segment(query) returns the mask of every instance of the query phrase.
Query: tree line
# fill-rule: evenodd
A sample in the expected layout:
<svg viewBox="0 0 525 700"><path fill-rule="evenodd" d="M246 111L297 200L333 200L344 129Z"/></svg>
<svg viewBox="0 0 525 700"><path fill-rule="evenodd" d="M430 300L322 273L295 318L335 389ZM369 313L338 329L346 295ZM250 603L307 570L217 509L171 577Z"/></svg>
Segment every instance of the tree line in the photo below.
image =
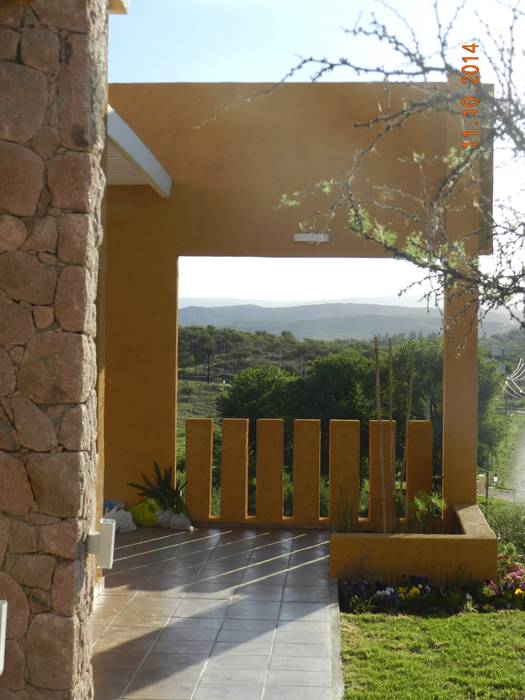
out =
<svg viewBox="0 0 525 700"><path fill-rule="evenodd" d="M205 327L193 326L179 327L179 374L182 379L193 378L204 380L209 384L215 382L229 381L243 369L276 366L294 375L304 376L313 361L317 358L354 349L365 354L370 352L370 341L338 339L332 340L297 339L290 331L284 331L277 335L264 331L246 332L228 328L219 328L209 325ZM403 333L391 337L395 345L406 339L414 340L418 337L413 331L407 338ZM387 346L389 336L380 337L381 346ZM430 334L428 338L437 338L437 334Z"/></svg>
<svg viewBox="0 0 525 700"><path fill-rule="evenodd" d="M250 449L255 452L255 422L257 418L283 417L285 424L285 462L290 464L292 459L292 427L294 418L316 418L322 421L322 468L326 473L328 460L328 424L330 419L356 419L361 421L361 441L362 463L366 464L367 451L368 421L376 418L375 393L375 371L372 342L347 343L342 350L316 356L302 374L273 364L242 369L221 391L217 400L218 414L223 417L242 417L250 419ZM390 394L390 359L384 347L380 355L383 419L389 419L389 406L391 401L393 418L397 421L396 451L398 460L402 459L405 440L405 426L407 418L432 420L434 432L434 460L436 476L440 471L443 406L442 401L442 338L425 338L413 339L399 338L393 345L392 362L393 387ZM486 464L496 452L505 435L507 420L497 412L501 375L496 361L480 348L478 359L478 464Z"/></svg>

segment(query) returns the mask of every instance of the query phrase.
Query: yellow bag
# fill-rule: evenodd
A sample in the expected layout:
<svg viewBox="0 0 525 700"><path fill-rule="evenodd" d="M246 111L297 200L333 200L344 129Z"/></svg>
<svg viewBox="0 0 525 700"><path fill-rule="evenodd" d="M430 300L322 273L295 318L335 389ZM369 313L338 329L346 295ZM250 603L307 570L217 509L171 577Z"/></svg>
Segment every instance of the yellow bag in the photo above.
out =
<svg viewBox="0 0 525 700"><path fill-rule="evenodd" d="M159 504L153 499L145 499L129 509L129 510L132 515L135 522L138 526L144 526L155 527L159 525L157 516L161 511Z"/></svg>

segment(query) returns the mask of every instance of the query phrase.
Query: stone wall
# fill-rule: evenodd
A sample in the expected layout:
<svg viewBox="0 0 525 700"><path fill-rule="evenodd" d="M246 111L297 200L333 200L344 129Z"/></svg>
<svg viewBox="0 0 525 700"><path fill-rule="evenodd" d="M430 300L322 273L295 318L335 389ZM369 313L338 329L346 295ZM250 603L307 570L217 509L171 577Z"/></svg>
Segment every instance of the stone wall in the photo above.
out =
<svg viewBox="0 0 525 700"><path fill-rule="evenodd" d="M92 697L90 627L94 579L94 558L85 556L84 542L95 513L96 446L96 394L95 305L99 247L102 237L101 206L104 184L101 161L105 135L107 0L1 0L0 5L0 598L9 600L6 667L0 679L0 700L87 700Z"/></svg>

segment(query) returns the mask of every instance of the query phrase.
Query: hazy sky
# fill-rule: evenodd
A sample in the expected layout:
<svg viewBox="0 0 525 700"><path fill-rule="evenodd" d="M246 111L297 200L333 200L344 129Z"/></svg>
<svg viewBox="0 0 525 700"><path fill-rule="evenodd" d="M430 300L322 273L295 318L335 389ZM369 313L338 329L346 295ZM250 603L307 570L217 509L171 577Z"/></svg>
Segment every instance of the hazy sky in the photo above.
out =
<svg viewBox="0 0 525 700"><path fill-rule="evenodd" d="M275 81L281 78L300 56L335 57L348 55L350 40L352 54L370 52L370 44L359 44L345 36L342 27L352 26L360 12L376 8L380 16L386 11L379 4L366 0L130 0L129 15L110 18L110 82ZM420 273L408 264L397 261L361 260L328 260L220 259L220 264L209 259L187 258L181 261L180 295L196 297L239 297L249 299L271 299L317 300L370 296L393 296L412 279L419 279ZM431 0L392 0L391 5L401 14L407 17L421 33L420 39L426 49L431 46L432 33L428 31ZM341 70L327 78L340 81L357 79L355 74ZM442 15L448 18L456 3L441 0ZM388 59L387 55L374 54L374 60ZM302 73L297 80L309 80L309 73ZM474 6L483 12L482 0Z"/></svg>

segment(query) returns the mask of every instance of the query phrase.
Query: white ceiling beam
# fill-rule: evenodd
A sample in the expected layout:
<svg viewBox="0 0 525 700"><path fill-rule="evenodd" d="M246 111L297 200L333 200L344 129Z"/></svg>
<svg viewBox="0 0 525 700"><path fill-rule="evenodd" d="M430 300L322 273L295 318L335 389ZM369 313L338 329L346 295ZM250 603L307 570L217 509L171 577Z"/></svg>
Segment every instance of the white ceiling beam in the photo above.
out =
<svg viewBox="0 0 525 700"><path fill-rule="evenodd" d="M169 198L172 187L172 179L157 159L143 142L113 108L108 105L107 136L109 146L114 148L129 165L130 171L139 180L136 184L149 184L163 198ZM111 169L108 171L108 184L132 184L125 182L119 182L112 178ZM111 157L109 167L111 168Z"/></svg>
<svg viewBox="0 0 525 700"><path fill-rule="evenodd" d="M128 10L128 4L127 0L109 0L109 14L127 14Z"/></svg>

